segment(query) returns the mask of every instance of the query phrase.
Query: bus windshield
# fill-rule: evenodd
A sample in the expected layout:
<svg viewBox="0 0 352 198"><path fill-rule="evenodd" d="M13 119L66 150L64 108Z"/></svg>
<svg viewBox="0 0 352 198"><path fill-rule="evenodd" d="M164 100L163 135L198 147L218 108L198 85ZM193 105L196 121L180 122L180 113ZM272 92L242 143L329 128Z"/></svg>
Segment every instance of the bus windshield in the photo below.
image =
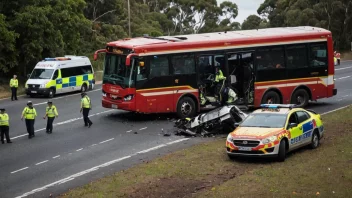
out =
<svg viewBox="0 0 352 198"><path fill-rule="evenodd" d="M52 75L54 71L54 69L34 69L30 77L30 79L51 79Z"/></svg>
<svg viewBox="0 0 352 198"><path fill-rule="evenodd" d="M134 86L133 80L132 77L133 77L132 73L133 69L132 66L126 66L125 62L126 60L126 56L124 55L119 55L111 54L107 53L105 59L104 70L103 83L108 83L121 86L123 88L130 88Z"/></svg>

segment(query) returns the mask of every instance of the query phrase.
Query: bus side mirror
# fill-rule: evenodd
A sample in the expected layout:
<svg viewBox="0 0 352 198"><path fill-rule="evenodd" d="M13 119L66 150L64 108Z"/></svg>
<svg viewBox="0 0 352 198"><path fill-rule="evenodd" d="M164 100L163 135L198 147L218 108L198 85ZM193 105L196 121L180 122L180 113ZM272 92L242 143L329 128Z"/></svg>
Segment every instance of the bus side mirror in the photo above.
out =
<svg viewBox="0 0 352 198"><path fill-rule="evenodd" d="M139 62L139 66L142 67L146 66L145 65L144 62L140 61L142 62Z"/></svg>

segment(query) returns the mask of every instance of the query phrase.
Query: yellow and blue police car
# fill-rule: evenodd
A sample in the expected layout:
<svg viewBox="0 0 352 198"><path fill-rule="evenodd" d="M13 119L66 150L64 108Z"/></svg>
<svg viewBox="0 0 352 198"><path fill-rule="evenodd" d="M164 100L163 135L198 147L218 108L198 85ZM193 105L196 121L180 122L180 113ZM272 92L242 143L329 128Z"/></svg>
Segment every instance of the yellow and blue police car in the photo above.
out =
<svg viewBox="0 0 352 198"><path fill-rule="evenodd" d="M317 148L324 133L323 123L320 115L313 111L300 108L294 108L295 105L265 104L262 104L260 109L256 110L241 122L235 130L228 135L226 142L227 153L230 159L233 159L238 156L271 157L276 157L280 161L284 161L287 153L298 148L309 145L313 149Z"/></svg>
<svg viewBox="0 0 352 198"><path fill-rule="evenodd" d="M32 72L28 77L29 78L25 84L26 94L30 96L41 95L52 97L56 94L61 93L65 93L80 90L84 92L89 89L93 89L95 82L94 71L91 63L88 57L82 56L64 56L66 57L46 58L42 61L38 62Z"/></svg>

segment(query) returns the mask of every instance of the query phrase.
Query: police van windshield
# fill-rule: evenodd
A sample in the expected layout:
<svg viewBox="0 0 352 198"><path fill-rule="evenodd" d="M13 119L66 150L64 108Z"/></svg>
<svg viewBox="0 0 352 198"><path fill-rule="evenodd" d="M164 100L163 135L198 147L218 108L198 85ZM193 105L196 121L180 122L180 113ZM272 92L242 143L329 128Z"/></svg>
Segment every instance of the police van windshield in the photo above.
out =
<svg viewBox="0 0 352 198"><path fill-rule="evenodd" d="M54 71L54 69L34 69L30 77L30 79L51 79L52 75Z"/></svg>

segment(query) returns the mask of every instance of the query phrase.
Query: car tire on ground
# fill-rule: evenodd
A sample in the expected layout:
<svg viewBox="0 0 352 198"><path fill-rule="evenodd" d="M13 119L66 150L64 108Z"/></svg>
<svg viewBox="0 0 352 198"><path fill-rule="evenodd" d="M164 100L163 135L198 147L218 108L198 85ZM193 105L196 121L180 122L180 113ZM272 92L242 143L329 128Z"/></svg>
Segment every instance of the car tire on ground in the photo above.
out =
<svg viewBox="0 0 352 198"><path fill-rule="evenodd" d="M284 140L281 140L279 147L279 152L277 158L277 159L279 162L283 162L285 161L287 152L286 147L286 140L282 139Z"/></svg>
<svg viewBox="0 0 352 198"><path fill-rule="evenodd" d="M311 149L315 149L320 145L320 141L319 136L317 131L316 130L313 132L311 144L310 145Z"/></svg>
<svg viewBox="0 0 352 198"><path fill-rule="evenodd" d="M261 104L279 104L281 103L279 94L277 92L273 91L268 91L270 92L265 93L265 95L263 96Z"/></svg>
<svg viewBox="0 0 352 198"><path fill-rule="evenodd" d="M177 114L181 119L186 118L190 118L195 116L196 112L196 107L195 103L193 99L189 97L184 97L180 99L177 105Z"/></svg>
<svg viewBox="0 0 352 198"><path fill-rule="evenodd" d="M231 160L235 160L236 158L237 157L229 154L228 155L229 159Z"/></svg>
<svg viewBox="0 0 352 198"><path fill-rule="evenodd" d="M49 98L53 98L55 94L55 90L51 88L49 91L48 96Z"/></svg>
<svg viewBox="0 0 352 198"><path fill-rule="evenodd" d="M292 96L291 101L292 104L296 104L298 106L296 107L302 108L308 105L309 101L309 96L306 90L302 89L299 89L295 91Z"/></svg>

